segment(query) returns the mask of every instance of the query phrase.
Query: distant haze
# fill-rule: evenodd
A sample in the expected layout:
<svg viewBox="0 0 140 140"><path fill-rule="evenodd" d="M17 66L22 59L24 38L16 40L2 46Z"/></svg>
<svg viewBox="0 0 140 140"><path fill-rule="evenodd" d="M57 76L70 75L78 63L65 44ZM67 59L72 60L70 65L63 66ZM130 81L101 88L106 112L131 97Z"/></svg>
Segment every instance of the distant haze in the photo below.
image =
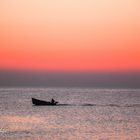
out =
<svg viewBox="0 0 140 140"><path fill-rule="evenodd" d="M15 71L5 70L1 70L0 73L0 86L3 87L14 87L18 86L25 87L84 87L103 88L140 88L140 72L43 72L23 71Z"/></svg>

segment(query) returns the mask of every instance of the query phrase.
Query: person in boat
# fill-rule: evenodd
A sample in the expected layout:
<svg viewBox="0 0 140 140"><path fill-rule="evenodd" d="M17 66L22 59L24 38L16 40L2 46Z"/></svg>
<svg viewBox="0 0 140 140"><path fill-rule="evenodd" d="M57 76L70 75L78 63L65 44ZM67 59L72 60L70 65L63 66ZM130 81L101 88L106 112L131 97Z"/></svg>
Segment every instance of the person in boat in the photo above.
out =
<svg viewBox="0 0 140 140"><path fill-rule="evenodd" d="M51 103L54 104L55 102L55 101L52 97Z"/></svg>

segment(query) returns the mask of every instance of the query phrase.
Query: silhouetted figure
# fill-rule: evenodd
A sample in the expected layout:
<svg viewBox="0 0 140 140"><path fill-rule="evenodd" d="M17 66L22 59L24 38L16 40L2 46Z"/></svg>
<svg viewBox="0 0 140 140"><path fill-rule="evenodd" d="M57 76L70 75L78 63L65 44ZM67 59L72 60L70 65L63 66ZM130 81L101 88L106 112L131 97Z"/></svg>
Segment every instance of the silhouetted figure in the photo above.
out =
<svg viewBox="0 0 140 140"><path fill-rule="evenodd" d="M54 104L55 102L55 101L52 97L51 103Z"/></svg>

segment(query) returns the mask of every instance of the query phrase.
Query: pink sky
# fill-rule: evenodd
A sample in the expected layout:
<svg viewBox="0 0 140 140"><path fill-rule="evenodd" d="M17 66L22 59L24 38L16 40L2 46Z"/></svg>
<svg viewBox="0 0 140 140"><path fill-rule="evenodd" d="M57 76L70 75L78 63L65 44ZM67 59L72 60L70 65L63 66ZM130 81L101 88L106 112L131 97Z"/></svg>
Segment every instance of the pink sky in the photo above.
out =
<svg viewBox="0 0 140 140"><path fill-rule="evenodd" d="M0 3L0 69L16 69L49 70L115 70L140 70L140 1L138 0L66 0L7 0L3 1L1 0Z"/></svg>

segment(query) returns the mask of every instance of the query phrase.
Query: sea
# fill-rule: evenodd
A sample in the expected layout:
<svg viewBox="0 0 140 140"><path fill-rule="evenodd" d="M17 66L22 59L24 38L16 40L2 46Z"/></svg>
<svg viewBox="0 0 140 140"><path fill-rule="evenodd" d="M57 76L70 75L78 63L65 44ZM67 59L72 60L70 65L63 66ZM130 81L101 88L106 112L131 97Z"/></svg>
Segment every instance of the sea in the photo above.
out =
<svg viewBox="0 0 140 140"><path fill-rule="evenodd" d="M0 88L0 140L140 140L140 89L113 89L79 88L39 88L24 88L26 87L18 88ZM54 99L60 102L57 106L36 106L32 105L31 99L32 97L46 101Z"/></svg>

